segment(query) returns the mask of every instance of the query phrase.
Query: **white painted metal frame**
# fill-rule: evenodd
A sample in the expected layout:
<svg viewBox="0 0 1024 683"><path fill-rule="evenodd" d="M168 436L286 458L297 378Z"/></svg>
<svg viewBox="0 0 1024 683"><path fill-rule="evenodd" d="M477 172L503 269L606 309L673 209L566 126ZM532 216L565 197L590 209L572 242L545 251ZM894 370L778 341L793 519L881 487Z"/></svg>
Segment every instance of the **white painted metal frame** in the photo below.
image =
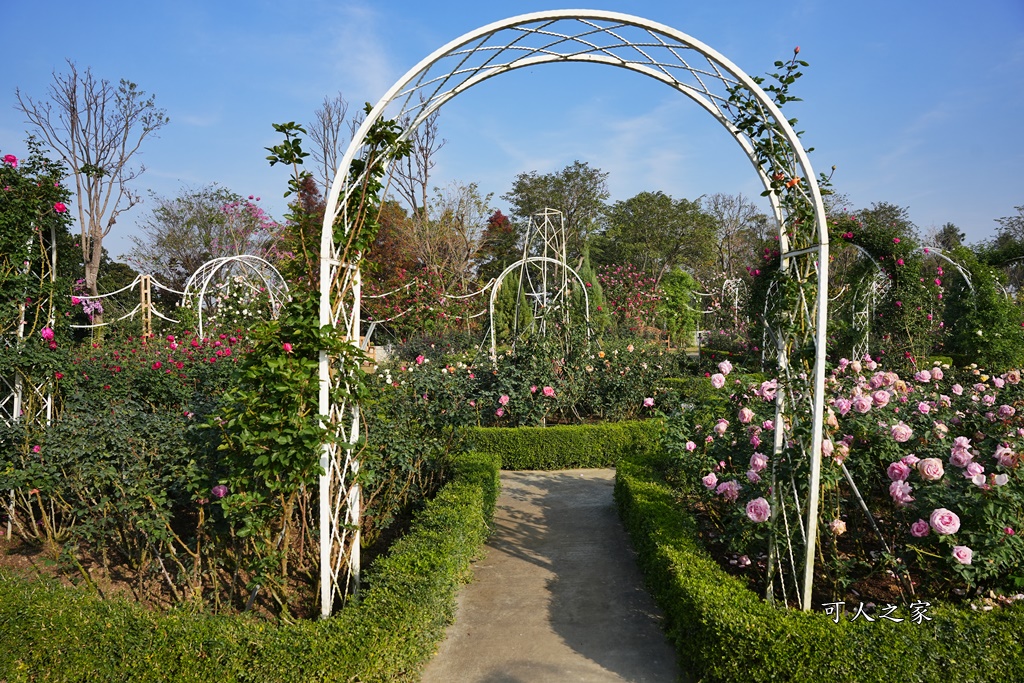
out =
<svg viewBox="0 0 1024 683"><path fill-rule="evenodd" d="M669 26L621 13L592 10L557 10L516 16L469 32L435 51L406 73L378 102L358 129L342 160L330 190L321 239L320 324L340 327L351 342L358 343L360 327L359 257L342 264L344 245L334 242L335 225L344 236L354 228L343 207L360 191L360 178L349 178L352 161L366 154L365 141L370 128L381 119L411 121L403 139L448 101L487 79L515 70L551 63L578 62L619 67L653 78L689 97L724 127L746 154L765 187L771 189L770 173L804 180L789 189L814 210L815 224L792 222L777 194L770 196L778 223L782 269L818 289L812 301L804 301L798 314L812 331L817 353L807 390L796 391L812 420L811 441L803 446L810 463L803 593L803 609L809 609L816 533L822 435L825 331L827 320L828 241L825 212L813 170L795 132L773 102L749 76L712 48ZM354 451L339 444L355 442L359 427L358 404L331 403L332 388L346 384L349 375L324 350L320 357L320 411L327 425L339 434L338 443L325 446L320 459L324 472L320 482L321 593L322 616L329 616L336 600L342 600L350 577L359 577L358 544L359 499ZM732 123L735 112L729 96L736 88L751 93L764 126L759 136L769 136L786 159L782 166L762 164L749 137ZM796 344L791 331L779 334L780 360L785 371L786 350ZM783 443L785 423L779 419L776 443ZM346 500L351 507L342 525L340 507Z"/></svg>
<svg viewBox="0 0 1024 683"><path fill-rule="evenodd" d="M187 279L182 298L182 306L195 305L198 316L198 335L204 337L204 311L207 307L207 295L210 285L216 281L218 276L227 277L238 275L244 278L245 284L256 292L260 283L269 297L272 320L276 318L289 295L289 288L286 281L279 271L268 261L258 256L243 254L214 258L202 265Z"/></svg>

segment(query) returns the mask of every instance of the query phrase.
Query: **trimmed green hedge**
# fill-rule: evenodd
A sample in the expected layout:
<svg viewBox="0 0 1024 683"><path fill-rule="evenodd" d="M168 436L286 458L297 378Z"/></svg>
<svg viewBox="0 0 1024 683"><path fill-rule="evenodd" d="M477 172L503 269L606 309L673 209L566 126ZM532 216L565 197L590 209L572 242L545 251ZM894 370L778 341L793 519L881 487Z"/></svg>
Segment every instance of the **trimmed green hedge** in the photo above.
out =
<svg viewBox="0 0 1024 683"><path fill-rule="evenodd" d="M501 459L501 468L508 470L546 470L613 467L623 457L630 454L655 452L659 447L663 423L659 420L640 421L571 426L496 428L473 428L468 431L468 440L473 450L497 454Z"/></svg>
<svg viewBox="0 0 1024 683"><path fill-rule="evenodd" d="M282 626L243 617L220 617L190 614L183 610L161 615L121 600L104 601L85 591L0 575L0 681L46 681L389 681L414 680L436 649L454 615L456 591L470 576L470 563L487 537L499 484L499 460L495 455L475 453L458 458L451 481L418 514L408 534L365 574L366 587L360 603L351 605L329 620Z"/></svg>
<svg viewBox="0 0 1024 683"><path fill-rule="evenodd" d="M697 680L743 683L762 681L853 681L860 682L919 681L1024 681L1024 649L1020 639L1024 629L1024 606L980 612L944 606L929 607L927 614L934 620L916 625L908 619L900 623L881 620L850 622L847 614L837 623L821 612L807 613L774 609L717 565L697 539L695 520L676 504L670 487L660 478L658 456L619 460L614 494L651 593L666 615L666 627L684 668ZM905 605L894 616L907 617Z"/></svg>

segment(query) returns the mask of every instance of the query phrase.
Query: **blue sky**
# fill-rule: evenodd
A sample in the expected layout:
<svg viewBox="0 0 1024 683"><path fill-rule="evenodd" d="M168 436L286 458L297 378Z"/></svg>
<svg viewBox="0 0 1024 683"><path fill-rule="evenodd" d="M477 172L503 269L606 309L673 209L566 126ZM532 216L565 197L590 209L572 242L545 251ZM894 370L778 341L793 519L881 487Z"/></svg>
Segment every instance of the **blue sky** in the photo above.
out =
<svg viewBox="0 0 1024 683"><path fill-rule="evenodd" d="M7 46L0 76L0 151L22 155L26 126L14 107L16 87L36 98L45 96L53 71L65 68L65 57L113 82L126 77L154 96L172 122L144 144L139 160L148 167L134 188L172 197L182 188L215 182L244 195L259 195L265 208L279 218L284 212L285 170L267 165L265 147L278 143L271 122L309 121L324 97L340 91L356 110L366 101L376 102L410 67L446 42L482 25L514 15L561 7L531 0L500 3L323 0L230 2L179 0L173 3L51 1L32 10L29 3L8 3L3 12ZM952 220L975 242L993 236L997 217L1012 215L1024 201L1024 15L1022 0L947 1L831 0L695 2L587 0L587 8L626 12L666 24L711 46L749 74L761 75L798 45L810 66L795 88L804 101L787 105L786 114L797 117L816 171L838 166L833 182L856 209L881 200L905 206L923 231ZM449 141L439 156L433 182L477 182L496 208L508 209L501 197L519 172L553 172L578 159L607 171L613 201L650 189L689 199L716 192L758 197L760 189L748 162L719 126L684 96L636 74L598 66L550 65L496 78L458 97L441 111L440 134ZM105 244L115 257L128 250L128 235L149 210L145 202L121 218Z"/></svg>

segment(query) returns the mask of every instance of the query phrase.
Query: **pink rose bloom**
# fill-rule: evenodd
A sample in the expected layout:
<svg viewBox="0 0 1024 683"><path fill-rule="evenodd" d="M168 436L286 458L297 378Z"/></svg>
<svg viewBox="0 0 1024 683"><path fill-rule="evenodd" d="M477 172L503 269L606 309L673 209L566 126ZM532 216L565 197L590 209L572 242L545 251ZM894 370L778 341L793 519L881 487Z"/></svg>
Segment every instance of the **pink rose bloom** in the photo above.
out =
<svg viewBox="0 0 1024 683"><path fill-rule="evenodd" d="M293 348L292 344L286 342L282 344L282 349L287 353L291 353L293 352Z"/></svg>
<svg viewBox="0 0 1024 683"><path fill-rule="evenodd" d="M718 364L718 368L722 375L726 376L732 371L733 367L731 363L726 359Z"/></svg>
<svg viewBox="0 0 1024 683"><path fill-rule="evenodd" d="M711 376L711 382L712 386L716 389L722 388L725 384L725 376L720 373L716 373Z"/></svg>
<svg viewBox="0 0 1024 683"><path fill-rule="evenodd" d="M915 500L911 495L912 490L909 484L904 481L893 481L890 485L889 492L894 502L898 507L902 507Z"/></svg>
<svg viewBox="0 0 1024 683"><path fill-rule="evenodd" d="M994 456L997 460L998 464L1003 467L1009 468L1013 467L1015 460L1015 456L1012 450L1007 446L1001 444L995 451Z"/></svg>
<svg viewBox="0 0 1024 683"><path fill-rule="evenodd" d="M1000 406L998 410L998 414L1000 417L1005 419L1011 417L1016 413L1015 408L1009 405L1004 404Z"/></svg>
<svg viewBox="0 0 1024 683"><path fill-rule="evenodd" d="M926 481L936 481L942 478L944 471L942 463L938 458L927 458L920 460L917 464L917 469L922 478Z"/></svg>
<svg viewBox="0 0 1024 683"><path fill-rule="evenodd" d="M717 493L731 502L735 502L738 498L739 492L741 487L738 482L734 480L730 480L730 481L719 484L716 490Z"/></svg>
<svg viewBox="0 0 1024 683"><path fill-rule="evenodd" d="M855 360L850 363L850 368L853 374L860 374L862 371L862 365L860 361Z"/></svg>
<svg viewBox="0 0 1024 683"><path fill-rule="evenodd" d="M509 400L509 396L504 394L499 398L499 400L498 401L500 405L504 406L508 404Z"/></svg>
<svg viewBox="0 0 1024 683"><path fill-rule="evenodd" d="M844 398L840 398L835 400L834 407L838 410L840 415L845 416L850 410L852 406L852 402L848 399Z"/></svg>
<svg viewBox="0 0 1024 683"><path fill-rule="evenodd" d="M949 396L945 395L940 395L939 400L940 405L947 408L951 406L951 400Z"/></svg>
<svg viewBox="0 0 1024 683"><path fill-rule="evenodd" d="M901 462L905 464L910 467L915 467L918 462L919 462L920 458L913 454L909 454L901 458Z"/></svg>
<svg viewBox="0 0 1024 683"><path fill-rule="evenodd" d="M894 440L898 442L903 443L907 441L912 437L913 433L911 428L903 422L901 420L891 428L891 435Z"/></svg>
<svg viewBox="0 0 1024 683"><path fill-rule="evenodd" d="M978 474L970 477L970 481L976 486L983 489L988 489L987 480L985 474Z"/></svg>
<svg viewBox="0 0 1024 683"><path fill-rule="evenodd" d="M943 371L938 367L933 367L930 372L932 380L937 381L942 380L944 377Z"/></svg>
<svg viewBox="0 0 1024 683"><path fill-rule="evenodd" d="M746 474L748 481L752 483L756 483L760 482L761 478L760 474L753 470L747 470Z"/></svg>
<svg viewBox="0 0 1024 683"><path fill-rule="evenodd" d="M1005 473L1001 473L996 475L993 479L993 483L997 486L1002 486L1006 485L1009 481L1009 475Z"/></svg>
<svg viewBox="0 0 1024 683"><path fill-rule="evenodd" d="M996 399L994 395L987 395L987 394L983 396L983 403L989 406L994 404Z"/></svg>
<svg viewBox="0 0 1024 683"><path fill-rule="evenodd" d="M718 480L716 475L713 471L702 478L702 483L707 489L712 490L717 486Z"/></svg>
<svg viewBox="0 0 1024 683"><path fill-rule="evenodd" d="M959 396L963 394L963 387L959 384L954 384L951 388L952 392L956 395Z"/></svg>
<svg viewBox="0 0 1024 683"><path fill-rule="evenodd" d="M898 461L890 464L887 469L887 474L889 479L894 482L899 481L904 481L909 477L911 470L907 464Z"/></svg>
<svg viewBox="0 0 1024 683"><path fill-rule="evenodd" d="M984 473L984 469L983 466L976 462L972 462L967 465L964 474L964 478L972 479L976 476Z"/></svg>
<svg viewBox="0 0 1024 683"><path fill-rule="evenodd" d="M879 372L872 376L870 380L870 384L873 389L878 389L884 386L886 382L885 373Z"/></svg>
<svg viewBox="0 0 1024 683"><path fill-rule="evenodd" d="M950 463L955 466L961 468L966 468L973 459L973 457L969 451L954 450L951 454L950 459Z"/></svg>
<svg viewBox="0 0 1024 683"><path fill-rule="evenodd" d="M871 399L865 396L856 396L852 402L852 408L855 412L863 414L868 412L872 408L872 403Z"/></svg>
<svg viewBox="0 0 1024 683"><path fill-rule="evenodd" d="M762 429L767 430L774 430L775 428L773 420L765 420L762 424Z"/></svg>
<svg viewBox="0 0 1024 683"><path fill-rule="evenodd" d="M767 457L763 454L756 451L750 458L749 466L752 471L759 472L764 470L768 463Z"/></svg>
<svg viewBox="0 0 1024 683"><path fill-rule="evenodd" d="M63 213L67 212L67 208L65 204L61 202L55 202L53 206L56 213Z"/></svg>
<svg viewBox="0 0 1024 683"><path fill-rule="evenodd" d="M829 526L833 534L837 536L841 535L847 531L847 525L843 520L839 519L833 519Z"/></svg>
<svg viewBox="0 0 1024 683"><path fill-rule="evenodd" d="M45 327L40 330L40 335L44 340L51 341L54 339L54 332L52 328L48 327Z"/></svg>
<svg viewBox="0 0 1024 683"><path fill-rule="evenodd" d="M78 305L81 303L81 299L79 297L73 296L72 295L71 300L72 305Z"/></svg>
<svg viewBox="0 0 1024 683"><path fill-rule="evenodd" d="M758 434L753 434L750 438L750 443L754 448L758 448L761 444L761 440Z"/></svg>
<svg viewBox="0 0 1024 683"><path fill-rule="evenodd" d="M756 523L761 523L768 520L771 515L771 509L769 504L765 498L759 497L748 502L746 506L746 513L749 519Z"/></svg>
<svg viewBox="0 0 1024 683"><path fill-rule="evenodd" d="M685 445L686 450L691 452L695 450L696 448L696 444L692 441L687 441Z"/></svg>
<svg viewBox="0 0 1024 683"><path fill-rule="evenodd" d="M938 535L950 535L956 533L960 527L960 520L958 516L950 510L943 508L938 508L931 513L930 520L930 526Z"/></svg>
<svg viewBox="0 0 1024 683"><path fill-rule="evenodd" d="M929 383L932 379L932 373L927 370L922 370L914 374L914 379L919 382L924 383Z"/></svg>
<svg viewBox="0 0 1024 683"><path fill-rule="evenodd" d="M739 412L738 417L739 421L743 424L747 424L751 422L754 416L754 414L752 410L744 406Z"/></svg>
<svg viewBox="0 0 1024 683"><path fill-rule="evenodd" d="M654 398L652 397L648 397L643 399L643 407L648 408L650 408L654 406Z"/></svg>
<svg viewBox="0 0 1024 683"><path fill-rule="evenodd" d="M543 395L546 397L551 397L555 396L555 390L549 386L545 386L542 390Z"/></svg>
<svg viewBox="0 0 1024 683"><path fill-rule="evenodd" d="M728 428L729 422L723 418L720 418L716 423L713 429L719 436L724 435Z"/></svg>
<svg viewBox="0 0 1024 683"><path fill-rule="evenodd" d="M992 381L997 388L1003 388L1005 384L1005 380L1001 378L997 377L994 377Z"/></svg>
<svg viewBox="0 0 1024 683"><path fill-rule="evenodd" d="M12 154L6 154L3 158L3 162L13 168L16 168L18 164L18 160L16 156Z"/></svg>
<svg viewBox="0 0 1024 683"><path fill-rule="evenodd" d="M499 407L495 412L496 416L501 417L503 416L505 411L503 407Z"/></svg>
<svg viewBox="0 0 1024 683"><path fill-rule="evenodd" d="M972 386L975 392L982 393L987 390L987 386L983 383L979 382Z"/></svg>
<svg viewBox="0 0 1024 683"><path fill-rule="evenodd" d="M930 405L926 402L920 402L917 407L918 411L922 414L927 414L931 411Z"/></svg>
<svg viewBox="0 0 1024 683"><path fill-rule="evenodd" d="M425 362L425 357L422 355L418 355L415 360L415 361L417 365L421 365Z"/></svg>
<svg viewBox="0 0 1024 683"><path fill-rule="evenodd" d="M766 401L772 401L776 399L777 384L777 380L773 379L762 383L758 394Z"/></svg>
<svg viewBox="0 0 1024 683"><path fill-rule="evenodd" d="M823 457L832 457L835 449L834 443L829 439L823 439L821 449Z"/></svg>
<svg viewBox="0 0 1024 683"><path fill-rule="evenodd" d="M836 447L835 454L835 460L838 464L842 464L849 455L850 451L850 448L848 444L844 442L840 442Z"/></svg>
<svg viewBox="0 0 1024 683"><path fill-rule="evenodd" d="M973 550L966 546L962 546L958 545L953 547L952 555L960 564L969 565L972 563Z"/></svg>
<svg viewBox="0 0 1024 683"><path fill-rule="evenodd" d="M535 394L538 388L536 385L532 385L530 388L531 393L534 394Z"/></svg>
<svg viewBox="0 0 1024 683"><path fill-rule="evenodd" d="M873 393L872 396L872 402L875 406L880 407L884 407L888 404L890 400L890 396L888 392L884 390L880 390Z"/></svg>
<svg viewBox="0 0 1024 683"><path fill-rule="evenodd" d="M1006 375L1006 381L1012 384L1018 384L1021 380L1021 374L1019 370L1015 369L1007 372Z"/></svg>
<svg viewBox="0 0 1024 683"><path fill-rule="evenodd" d="M927 536L930 532L930 526L928 522L922 519L919 519L911 525L911 534L915 537L921 538Z"/></svg>

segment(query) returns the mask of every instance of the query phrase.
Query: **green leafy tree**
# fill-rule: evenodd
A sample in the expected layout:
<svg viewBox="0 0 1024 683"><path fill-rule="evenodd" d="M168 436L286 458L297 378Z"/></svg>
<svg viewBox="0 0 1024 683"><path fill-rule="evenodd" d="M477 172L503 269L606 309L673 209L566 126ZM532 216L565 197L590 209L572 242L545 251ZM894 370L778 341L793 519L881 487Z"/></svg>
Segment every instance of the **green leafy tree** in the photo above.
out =
<svg viewBox="0 0 1024 683"><path fill-rule="evenodd" d="M609 196L606 184L608 173L592 167L586 162L576 161L558 172L541 175L535 171L519 174L513 182L512 189L501 197L509 202L517 237L518 244L522 245L531 216L549 208L561 211L564 218L567 237L567 251L570 261L582 261L585 246L599 227L598 221Z"/></svg>
<svg viewBox="0 0 1024 683"><path fill-rule="evenodd" d="M678 269L671 271L664 276L660 283L663 295L658 304L658 312L663 321L672 341L683 347L690 345L701 322L702 311L694 305L694 292L699 290L699 284L688 272Z"/></svg>
<svg viewBox="0 0 1024 683"><path fill-rule="evenodd" d="M501 342L512 342L518 337L528 333L533 325L533 316L532 309L520 287L520 278L518 272L512 270L501 283L496 297L493 323L497 339Z"/></svg>
<svg viewBox="0 0 1024 683"><path fill-rule="evenodd" d="M481 240L481 247L477 255L477 259L479 264L478 275L480 279L486 281L496 277L507 267L521 258L522 248L517 245L518 236L511 220L497 209L489 218Z"/></svg>
<svg viewBox="0 0 1024 683"><path fill-rule="evenodd" d="M656 284L674 267L684 264L693 265L708 260L714 243L714 226L712 217L703 211L699 201L692 202L686 199L676 200L661 191L655 192L642 192L627 200L615 202L605 213L606 228L601 240L603 263L631 263L654 277Z"/></svg>

